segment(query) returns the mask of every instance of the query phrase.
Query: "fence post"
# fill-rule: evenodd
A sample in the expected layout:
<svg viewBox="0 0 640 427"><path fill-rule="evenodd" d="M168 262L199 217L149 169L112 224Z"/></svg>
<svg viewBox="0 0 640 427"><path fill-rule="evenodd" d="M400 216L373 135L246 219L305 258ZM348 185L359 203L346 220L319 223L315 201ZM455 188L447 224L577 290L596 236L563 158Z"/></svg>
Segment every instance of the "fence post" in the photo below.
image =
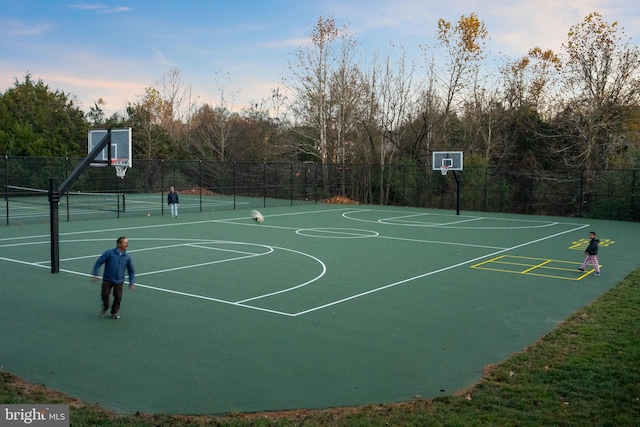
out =
<svg viewBox="0 0 640 427"><path fill-rule="evenodd" d="M530 182L530 214L534 214L534 175L535 173L533 168L531 169Z"/></svg>
<svg viewBox="0 0 640 427"><path fill-rule="evenodd" d="M234 211L236 208L236 202L237 182L237 161L234 161L233 164L233 201Z"/></svg>
<svg viewBox="0 0 640 427"><path fill-rule="evenodd" d="M318 166L316 162L314 162L314 202L317 203L318 201L318 176L317 178L318 170Z"/></svg>
<svg viewBox="0 0 640 427"><path fill-rule="evenodd" d="M408 201L406 184L407 186L407 164L403 162L403 189L402 194L403 192L403 198L402 202L404 206L406 206Z"/></svg>
<svg viewBox="0 0 640 427"><path fill-rule="evenodd" d="M5 178L4 195L6 207L6 224L8 227L9 223L9 209L8 188L9 182L8 161L8 155L5 155Z"/></svg>
<svg viewBox="0 0 640 427"><path fill-rule="evenodd" d="M633 221L635 220L635 190L636 186L637 170L634 169L632 172L631 194L630 207L630 220Z"/></svg>
<svg viewBox="0 0 640 427"><path fill-rule="evenodd" d="M584 169L580 169L580 184L579 205L579 213L578 217L581 218L583 217L583 210L584 190Z"/></svg>
<svg viewBox="0 0 640 427"><path fill-rule="evenodd" d="M164 159L161 159L160 172L161 192L160 190L161 195L161 199L160 203L161 207L161 215L164 215L164 187L165 189L164 180Z"/></svg>
<svg viewBox="0 0 640 427"><path fill-rule="evenodd" d="M290 206L293 206L293 202L294 194L293 195L294 189L294 164L292 161L290 164L291 169L290 170Z"/></svg>
<svg viewBox="0 0 640 427"><path fill-rule="evenodd" d="M70 222L70 207L68 190L65 195L66 201L66 218L67 222ZM66 157L65 162L65 171L64 176L66 177L69 175L68 170L68 163L69 159L70 158Z"/></svg>
<svg viewBox="0 0 640 427"><path fill-rule="evenodd" d="M487 185L488 177L489 167L485 167L484 176L483 192L484 200L484 211L487 212L488 208L488 192Z"/></svg>

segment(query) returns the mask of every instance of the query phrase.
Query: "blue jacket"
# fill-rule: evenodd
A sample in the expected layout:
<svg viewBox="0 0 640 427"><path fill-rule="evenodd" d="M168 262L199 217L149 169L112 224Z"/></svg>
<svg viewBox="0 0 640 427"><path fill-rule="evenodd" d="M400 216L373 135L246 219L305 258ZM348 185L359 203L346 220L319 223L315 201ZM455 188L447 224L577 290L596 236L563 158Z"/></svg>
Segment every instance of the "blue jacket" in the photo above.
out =
<svg viewBox="0 0 640 427"><path fill-rule="evenodd" d="M122 254L116 246L116 248L105 251L98 259L94 265L93 270L93 275L98 277L98 271L103 264L105 264L103 279L104 281L116 284L124 283L125 273L125 268L128 272L130 285L135 283L135 269L131 258L125 250Z"/></svg>
<svg viewBox="0 0 640 427"><path fill-rule="evenodd" d="M179 198L177 193L175 192L169 192L167 196L168 205L175 204L179 204Z"/></svg>

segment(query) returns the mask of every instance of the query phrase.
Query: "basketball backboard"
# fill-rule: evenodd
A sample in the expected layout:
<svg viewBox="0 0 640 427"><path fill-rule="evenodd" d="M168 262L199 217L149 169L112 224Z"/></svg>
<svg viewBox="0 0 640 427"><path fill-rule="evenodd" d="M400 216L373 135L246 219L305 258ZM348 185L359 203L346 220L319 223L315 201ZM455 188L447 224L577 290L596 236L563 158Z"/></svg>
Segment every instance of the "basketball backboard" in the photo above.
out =
<svg viewBox="0 0 640 427"><path fill-rule="evenodd" d="M463 152L459 151L440 152L436 151L437 152L433 152L432 170L440 170L444 168L448 170L455 171L463 171Z"/></svg>
<svg viewBox="0 0 640 427"><path fill-rule="evenodd" d="M122 129L111 129L111 144L103 150L92 161L91 166L108 166L111 159L111 165L120 165L132 167L132 135L131 128L124 128ZM89 131L88 138L88 154L92 151L109 132L105 129L94 129Z"/></svg>

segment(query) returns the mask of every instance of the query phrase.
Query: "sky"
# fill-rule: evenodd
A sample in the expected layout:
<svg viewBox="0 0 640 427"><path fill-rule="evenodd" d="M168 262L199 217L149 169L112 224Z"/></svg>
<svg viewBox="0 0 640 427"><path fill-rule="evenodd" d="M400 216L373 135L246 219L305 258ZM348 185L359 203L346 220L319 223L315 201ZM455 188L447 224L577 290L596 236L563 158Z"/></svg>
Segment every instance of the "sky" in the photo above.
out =
<svg viewBox="0 0 640 427"><path fill-rule="evenodd" d="M0 0L0 94L30 74L33 81L42 80L52 90L59 90L76 97L78 106L86 112L101 98L105 113L124 112L128 103L137 101L146 88L156 84L172 70L177 70L183 83L188 86L199 104L219 105L221 94L230 109L240 109L269 98L273 89L281 88L289 63L295 63L295 52L304 46L319 17L332 18L339 27L346 26L358 43L360 52L388 51L391 45L404 47L408 58L420 60L423 45L434 46L438 19L456 23L460 17L475 13L489 32L488 49L514 59L522 57L534 46L559 51L572 25L580 24L589 13L599 12L607 23L619 22L634 45L640 44L640 2L634 0L263 0Z"/></svg>

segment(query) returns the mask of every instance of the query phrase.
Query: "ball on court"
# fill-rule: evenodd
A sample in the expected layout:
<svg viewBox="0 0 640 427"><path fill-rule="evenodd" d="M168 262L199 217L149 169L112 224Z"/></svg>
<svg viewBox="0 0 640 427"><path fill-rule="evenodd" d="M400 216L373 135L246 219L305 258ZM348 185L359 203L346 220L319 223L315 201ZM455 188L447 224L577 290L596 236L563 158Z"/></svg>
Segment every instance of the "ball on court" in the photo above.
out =
<svg viewBox="0 0 640 427"><path fill-rule="evenodd" d="M252 210L251 213L251 219L255 221L257 223L262 223L264 222L264 218L262 214L258 211L256 210Z"/></svg>

